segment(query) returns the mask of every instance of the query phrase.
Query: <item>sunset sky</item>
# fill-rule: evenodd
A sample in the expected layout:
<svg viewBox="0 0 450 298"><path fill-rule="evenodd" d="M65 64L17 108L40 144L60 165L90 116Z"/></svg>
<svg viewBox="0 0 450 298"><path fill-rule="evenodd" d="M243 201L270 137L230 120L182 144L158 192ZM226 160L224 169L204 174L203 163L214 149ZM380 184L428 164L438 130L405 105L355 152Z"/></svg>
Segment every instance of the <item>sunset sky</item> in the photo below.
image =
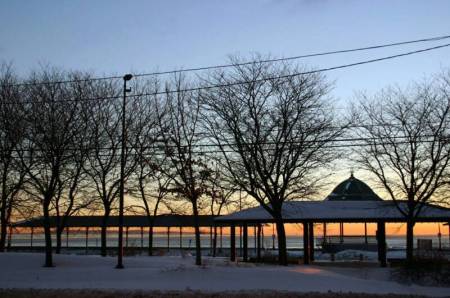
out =
<svg viewBox="0 0 450 298"><path fill-rule="evenodd" d="M97 76L129 73L136 73L222 64L226 62L228 55L238 55L250 58L252 53L284 57L447 35L450 27L450 1L441 0L417 1L404 0L400 1L384 0L380 1L278 0L225 1L213 0L188 1L184 0L151 1L137 0L128 2L113 0L92 1L84 0L71 1L51 0L37 1L16 0L0 2L0 61L12 62L23 77L31 70L38 68L40 64L48 64L59 67L94 72ZM335 82L334 89L330 95L338 107L350 107L356 91L373 93L390 84L407 85L413 80L421 80L450 67L449 48L438 50L388 61L326 73L330 80ZM447 42L437 42L371 51L314 58L298 61L308 67L321 68L356 62L434 46ZM322 190L321 195L326 196L336 184L348 177L351 168L355 171L355 175L371 185L369 177L351 164L343 161L330 178L330 183ZM437 224L417 225L416 234L437 234ZM351 234L360 233L362 225L349 225L348 230ZM396 227L388 226L388 233L403 233L404 225L398 232ZM295 233L295 228L290 228L288 233ZM372 225L368 231L374 232Z"/></svg>

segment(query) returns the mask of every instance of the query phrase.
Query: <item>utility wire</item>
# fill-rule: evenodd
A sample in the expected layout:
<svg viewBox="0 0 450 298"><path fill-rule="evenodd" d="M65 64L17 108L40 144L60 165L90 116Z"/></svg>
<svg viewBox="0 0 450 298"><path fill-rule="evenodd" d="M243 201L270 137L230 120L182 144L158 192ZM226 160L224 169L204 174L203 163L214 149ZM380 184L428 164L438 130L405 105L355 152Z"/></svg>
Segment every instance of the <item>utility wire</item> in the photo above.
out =
<svg viewBox="0 0 450 298"><path fill-rule="evenodd" d="M444 35L435 37L413 40L397 42L349 49L329 51L309 54L280 58L260 60L256 60L240 63L234 63L210 66L198 67L165 71L154 72L133 74L134 77L156 76L161 75L178 73L191 72L232 67L248 65L256 63L265 63L295 60L314 57L346 53L377 49L417 43L430 42L438 41L450 38L450 35ZM10 86L26 86L35 85L58 84L72 83L93 81L117 79L122 79L124 76L106 76L102 77L98 77L86 79L53 81L49 82L29 82L7 85Z"/></svg>
<svg viewBox="0 0 450 298"><path fill-rule="evenodd" d="M282 142L281 143L290 145L301 144L330 143L323 146L325 148L357 147L366 146L387 145L410 144L410 140L401 141L410 137L408 136L394 136L390 138L400 141L391 141L375 142L379 140L385 140L385 138L379 137L340 138L333 140L326 139L294 141L294 140ZM188 148L188 145L173 145L161 144L160 146L156 145L138 147L134 145L128 145L126 149L143 151L148 150L158 150L162 152L166 149ZM104 147L100 148L90 147L80 147L78 148L70 147L63 149L66 151L103 151L114 150L119 151L122 147ZM193 148L212 147L230 147L237 146L237 143L225 143L221 144L196 144L189 146ZM281 142L270 141L266 141L264 142L241 142L240 145L252 146L255 145L276 145ZM215 149L216 150L202 151L193 151L192 153L202 154L209 153L236 152L235 150L231 150ZM47 152L47 150L41 149L11 149L10 152ZM436 140L430 139L415 140L414 143L427 143L436 142ZM115 154L109 154L97 153L97 156L111 157ZM135 155L152 155L154 152L138 153L132 153ZM423 138L434 138L434 135L424 135ZM444 137L440 140L450 141L450 137ZM316 148L312 145L306 145L305 148ZM263 150L274 150L274 148L263 148ZM367 142L365 143L352 143L354 142ZM332 144L334 143L344 143L342 144ZM121 154L116 154L118 158Z"/></svg>
<svg viewBox="0 0 450 298"><path fill-rule="evenodd" d="M253 83L289 78L298 76L323 72L347 68L367 64L393 59L411 55L448 47L450 46L450 43L441 45L423 49L411 51L389 56L361 61L353 63L318 69L309 71L292 73L287 75L264 78L252 80L240 81L228 83L214 85L180 89L135 94L127 95L128 98L133 97L155 96L158 95L197 91L214 89L216 88L229 87ZM66 99L51 101L32 101L10 102L3 102L3 104L16 104L39 103L45 104L46 103L68 102L87 101L108 100L122 98L121 94L116 96L112 96L88 98Z"/></svg>

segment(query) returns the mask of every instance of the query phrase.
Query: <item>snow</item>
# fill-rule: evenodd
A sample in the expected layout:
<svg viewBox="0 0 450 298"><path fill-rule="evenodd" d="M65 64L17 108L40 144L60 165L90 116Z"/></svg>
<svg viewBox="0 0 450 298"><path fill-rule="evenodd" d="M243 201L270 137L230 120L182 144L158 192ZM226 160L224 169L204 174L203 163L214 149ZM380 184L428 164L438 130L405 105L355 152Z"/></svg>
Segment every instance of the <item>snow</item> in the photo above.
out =
<svg viewBox="0 0 450 298"><path fill-rule="evenodd" d="M380 201L331 201L325 200L323 201L292 201L283 203L282 215L285 220L315 220L319 221L334 220L352 220L370 221L385 220L392 221L396 220L400 221L404 221L404 216L398 209L393 201L386 200ZM262 207L254 207L228 215L217 217L216 221L264 220L269 222L272 218L271 215ZM417 216L418 221L430 219L446 221L450 221L450 209L439 206L427 205L422 208L420 215ZM407 207L405 202L398 202L399 206L405 211Z"/></svg>
<svg viewBox="0 0 450 298"><path fill-rule="evenodd" d="M31 253L0 253L0 260L1 267L0 276L0 288L36 288L111 289L134 290L192 290L209 291L272 290L303 292L326 292L331 291L352 292L413 294L439 296L450 296L450 288L423 287L415 285L404 285L389 280L390 276L389 268L344 268L324 266L309 266L301 265L284 267L272 265L259 265L248 263L232 263L223 258L204 258L204 266L195 266L193 257L188 255L173 257L128 257L124 258L125 269L115 269L116 258L110 257L66 255L54 255L56 267L50 268L41 267L44 259L43 254Z"/></svg>

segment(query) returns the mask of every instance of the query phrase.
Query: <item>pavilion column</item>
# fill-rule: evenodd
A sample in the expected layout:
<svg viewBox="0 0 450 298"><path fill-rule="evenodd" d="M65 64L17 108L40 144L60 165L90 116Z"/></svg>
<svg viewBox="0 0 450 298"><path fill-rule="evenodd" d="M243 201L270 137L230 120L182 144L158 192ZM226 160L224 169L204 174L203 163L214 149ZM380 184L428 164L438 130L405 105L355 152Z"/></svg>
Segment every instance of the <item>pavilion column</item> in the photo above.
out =
<svg viewBox="0 0 450 298"><path fill-rule="evenodd" d="M257 253L257 225L255 225L253 226L254 238L254 252L256 256Z"/></svg>
<svg viewBox="0 0 450 298"><path fill-rule="evenodd" d="M367 246L368 242L367 229L367 224L365 221L364 225L365 239L365 243Z"/></svg>
<svg viewBox="0 0 450 298"><path fill-rule="evenodd" d="M264 247L264 239L265 241L264 234L264 227L265 226L261 225L261 240L262 244L261 242L261 247L264 251L265 248Z"/></svg>
<svg viewBox="0 0 450 298"><path fill-rule="evenodd" d="M70 229L68 226L66 229L66 248L70 247L69 246L69 237Z"/></svg>
<svg viewBox="0 0 450 298"><path fill-rule="evenodd" d="M170 249L170 227L167 227L167 251L171 250Z"/></svg>
<svg viewBox="0 0 450 298"><path fill-rule="evenodd" d="M386 267L387 264L386 259L386 237L385 222L378 222L377 225L377 233L378 253L378 258L382 267Z"/></svg>
<svg viewBox="0 0 450 298"><path fill-rule="evenodd" d="M88 241L89 227L86 227L85 234L85 251L87 255L88 253Z"/></svg>
<svg viewBox="0 0 450 298"><path fill-rule="evenodd" d="M243 226L243 261L246 262L248 261L248 227L247 223L244 223Z"/></svg>
<svg viewBox="0 0 450 298"><path fill-rule="evenodd" d="M214 254L213 253L213 230L211 225L209 228L209 230L210 250L210 255Z"/></svg>
<svg viewBox="0 0 450 298"><path fill-rule="evenodd" d="M344 223L340 223L340 243L343 243L344 241Z"/></svg>
<svg viewBox="0 0 450 298"><path fill-rule="evenodd" d="M223 228L224 227L220 226L220 252L222 252L223 246Z"/></svg>
<svg viewBox="0 0 450 298"><path fill-rule="evenodd" d="M303 260L305 265L311 264L310 263L310 259L309 252L310 254L309 243L309 226L308 222L303 222Z"/></svg>
<svg viewBox="0 0 450 298"><path fill-rule="evenodd" d="M126 242L125 240L126 244L125 242L125 247L128 247L128 242L129 236L128 238L129 234L129 227L126 227Z"/></svg>
<svg viewBox="0 0 450 298"><path fill-rule="evenodd" d="M33 243L34 231L34 227L31 227L30 240L30 248L33 248Z"/></svg>
<svg viewBox="0 0 450 298"><path fill-rule="evenodd" d="M10 249L12 245L12 239L13 229L11 225L9 227L8 239L7 248Z"/></svg>
<svg viewBox="0 0 450 298"><path fill-rule="evenodd" d="M242 256L242 233L243 227L241 226L243 225L239 226L239 256Z"/></svg>
<svg viewBox="0 0 450 298"><path fill-rule="evenodd" d="M140 229L141 243L141 253L142 253L144 246L144 229L141 225Z"/></svg>
<svg viewBox="0 0 450 298"><path fill-rule="evenodd" d="M261 224L258 224L257 227L257 260L258 262L261 261L261 229Z"/></svg>
<svg viewBox="0 0 450 298"><path fill-rule="evenodd" d="M183 242L182 244L183 237L182 239L183 235L182 230L182 226L180 226L179 229L179 236L180 248L180 252L183 248Z"/></svg>
<svg viewBox="0 0 450 298"><path fill-rule="evenodd" d="M309 256L311 261L314 261L314 227L313 222L310 222L309 225Z"/></svg>
<svg viewBox="0 0 450 298"><path fill-rule="evenodd" d="M235 234L235 225L231 225L230 228L230 259L231 261L235 261L236 259L236 251Z"/></svg>

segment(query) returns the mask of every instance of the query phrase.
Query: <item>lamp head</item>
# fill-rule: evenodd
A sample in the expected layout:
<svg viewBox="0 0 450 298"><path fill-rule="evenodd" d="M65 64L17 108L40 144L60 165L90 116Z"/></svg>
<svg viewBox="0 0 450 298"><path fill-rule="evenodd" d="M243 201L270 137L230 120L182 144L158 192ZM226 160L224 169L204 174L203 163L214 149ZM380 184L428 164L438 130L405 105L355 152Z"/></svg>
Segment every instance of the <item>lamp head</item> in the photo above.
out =
<svg viewBox="0 0 450 298"><path fill-rule="evenodd" d="M123 81L128 81L132 79L133 75L131 74L126 74L127 75L124 75L123 79L125 80Z"/></svg>

